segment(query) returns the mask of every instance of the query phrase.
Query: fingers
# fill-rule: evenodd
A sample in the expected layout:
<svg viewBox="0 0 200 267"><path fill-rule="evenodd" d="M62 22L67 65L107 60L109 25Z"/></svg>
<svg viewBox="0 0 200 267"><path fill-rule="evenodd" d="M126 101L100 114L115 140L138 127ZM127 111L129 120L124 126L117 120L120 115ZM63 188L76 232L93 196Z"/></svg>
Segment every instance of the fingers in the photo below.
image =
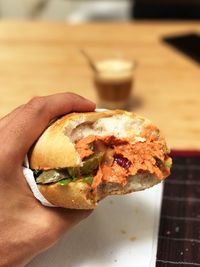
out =
<svg viewBox="0 0 200 267"><path fill-rule="evenodd" d="M53 208L41 207L41 215L39 216L41 220L42 227L44 231L41 235L41 239L42 238L37 246L39 249L44 250L44 248L46 248L50 246L60 239L64 234L77 224L79 223L91 214L92 210L72 210L61 208Z"/></svg>
<svg viewBox="0 0 200 267"><path fill-rule="evenodd" d="M9 122L7 129L9 136L9 145L11 149L18 157L18 159L23 160L25 155L28 151L31 146L41 134L47 126L50 121L55 118L64 114L75 111L79 112L92 111L95 109L95 104L88 100L82 97L72 93L62 93L43 97L38 97L34 98L16 112L15 116L11 114L6 120Z"/></svg>
<svg viewBox="0 0 200 267"><path fill-rule="evenodd" d="M67 210L67 213L66 210L63 210L62 213L64 214L61 214L65 217L64 218L69 216L73 222L74 223L76 224L77 223L82 220L87 218L92 212L94 210Z"/></svg>
<svg viewBox="0 0 200 267"><path fill-rule="evenodd" d="M65 227L70 226L72 226L87 218L92 212L94 210L77 210L71 209L57 208L53 208L55 209L51 211L55 213L56 213L64 223Z"/></svg>
<svg viewBox="0 0 200 267"><path fill-rule="evenodd" d="M60 238L65 232L69 230L74 226L79 223L83 220L87 218L93 211L94 210L73 210L61 208L56 208L52 209L51 207L51 217L56 217L53 219L54 225L54 232L51 226L51 230L54 237L53 238L53 239Z"/></svg>

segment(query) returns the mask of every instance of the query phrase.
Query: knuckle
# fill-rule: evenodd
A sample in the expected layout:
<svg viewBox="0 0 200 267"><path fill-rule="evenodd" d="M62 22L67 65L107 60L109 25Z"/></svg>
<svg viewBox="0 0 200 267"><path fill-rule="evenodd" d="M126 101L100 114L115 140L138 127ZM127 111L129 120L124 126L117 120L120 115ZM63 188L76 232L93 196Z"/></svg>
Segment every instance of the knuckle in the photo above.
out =
<svg viewBox="0 0 200 267"><path fill-rule="evenodd" d="M76 93L70 92L65 93L69 96L78 96Z"/></svg>
<svg viewBox="0 0 200 267"><path fill-rule="evenodd" d="M72 92L69 92L67 93L68 97L73 98L79 99L83 99L85 98L77 94Z"/></svg>
<svg viewBox="0 0 200 267"><path fill-rule="evenodd" d="M35 96L37 97L34 97L24 106L28 109L34 111L42 112L45 109L46 105L45 97L39 96Z"/></svg>
<svg viewBox="0 0 200 267"><path fill-rule="evenodd" d="M41 227L39 233L40 231L40 237L42 238L43 244L45 241L47 246L48 245L53 243L61 236L61 232L63 233L65 231L61 231L60 227L54 222L50 219L50 220L43 221L43 223Z"/></svg>

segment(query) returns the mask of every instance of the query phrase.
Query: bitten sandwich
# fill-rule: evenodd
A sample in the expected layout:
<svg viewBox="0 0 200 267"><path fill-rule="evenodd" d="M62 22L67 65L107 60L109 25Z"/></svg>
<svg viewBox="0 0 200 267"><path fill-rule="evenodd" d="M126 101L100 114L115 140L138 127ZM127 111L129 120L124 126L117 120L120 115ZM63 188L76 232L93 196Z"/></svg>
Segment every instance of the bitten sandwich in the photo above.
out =
<svg viewBox="0 0 200 267"><path fill-rule="evenodd" d="M149 188L165 179L170 173L171 162L172 163L166 143L158 128L147 119L130 112L119 110L101 112L73 113L63 116L50 125L39 138L32 150L29 157L30 167L33 171L38 188L45 198L51 203L59 207L75 209L94 209L99 201L109 195L120 195Z"/></svg>

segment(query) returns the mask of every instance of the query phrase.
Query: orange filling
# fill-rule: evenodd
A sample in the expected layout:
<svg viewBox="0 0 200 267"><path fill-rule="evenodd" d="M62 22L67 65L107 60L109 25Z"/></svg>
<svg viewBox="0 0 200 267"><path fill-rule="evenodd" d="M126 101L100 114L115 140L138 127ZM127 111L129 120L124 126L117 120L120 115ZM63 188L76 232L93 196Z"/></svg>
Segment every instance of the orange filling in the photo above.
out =
<svg viewBox="0 0 200 267"><path fill-rule="evenodd" d="M76 144L76 149L79 154L81 158L82 159L89 156L93 154L94 152L90 149L89 144L90 144L97 138L94 136L89 136L79 140Z"/></svg>
<svg viewBox="0 0 200 267"><path fill-rule="evenodd" d="M161 180L167 177L170 173L170 168L165 166L165 162L169 159L168 155L164 151L163 143L162 145L157 139L158 134L152 134L152 128L150 127L143 132L142 136L146 138L146 141L142 142L131 143L131 140L127 138L117 138L113 136L108 136L104 137L98 136L89 136L84 138L80 140L76 143L76 148L82 160L83 159L93 154L93 153L104 152L104 156L102 161L96 174L93 179L92 188L96 189L99 184L104 183L110 182L115 183L119 183L125 185L127 182L127 178L128 176L137 174L139 172L148 172L157 176Z"/></svg>

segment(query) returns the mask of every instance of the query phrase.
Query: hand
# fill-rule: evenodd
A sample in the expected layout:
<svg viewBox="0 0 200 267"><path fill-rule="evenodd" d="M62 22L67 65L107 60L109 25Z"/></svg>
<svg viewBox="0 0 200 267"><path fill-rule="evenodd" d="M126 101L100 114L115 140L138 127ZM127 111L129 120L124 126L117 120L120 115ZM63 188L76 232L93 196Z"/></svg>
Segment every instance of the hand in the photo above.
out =
<svg viewBox="0 0 200 267"><path fill-rule="evenodd" d="M89 211L68 210L60 208L50 208L42 206L41 203L36 200L27 184L22 171L22 166L25 156L32 145L44 130L52 119L58 116L74 111L93 111L95 107L93 103L77 95L70 93L64 93L43 97L36 97L26 104L18 108L0 120L0 147L1 151L0 156L0 233L0 267L5 266L13 267L22 266L26 264L36 255L51 246L62 236L64 232L89 215Z"/></svg>

